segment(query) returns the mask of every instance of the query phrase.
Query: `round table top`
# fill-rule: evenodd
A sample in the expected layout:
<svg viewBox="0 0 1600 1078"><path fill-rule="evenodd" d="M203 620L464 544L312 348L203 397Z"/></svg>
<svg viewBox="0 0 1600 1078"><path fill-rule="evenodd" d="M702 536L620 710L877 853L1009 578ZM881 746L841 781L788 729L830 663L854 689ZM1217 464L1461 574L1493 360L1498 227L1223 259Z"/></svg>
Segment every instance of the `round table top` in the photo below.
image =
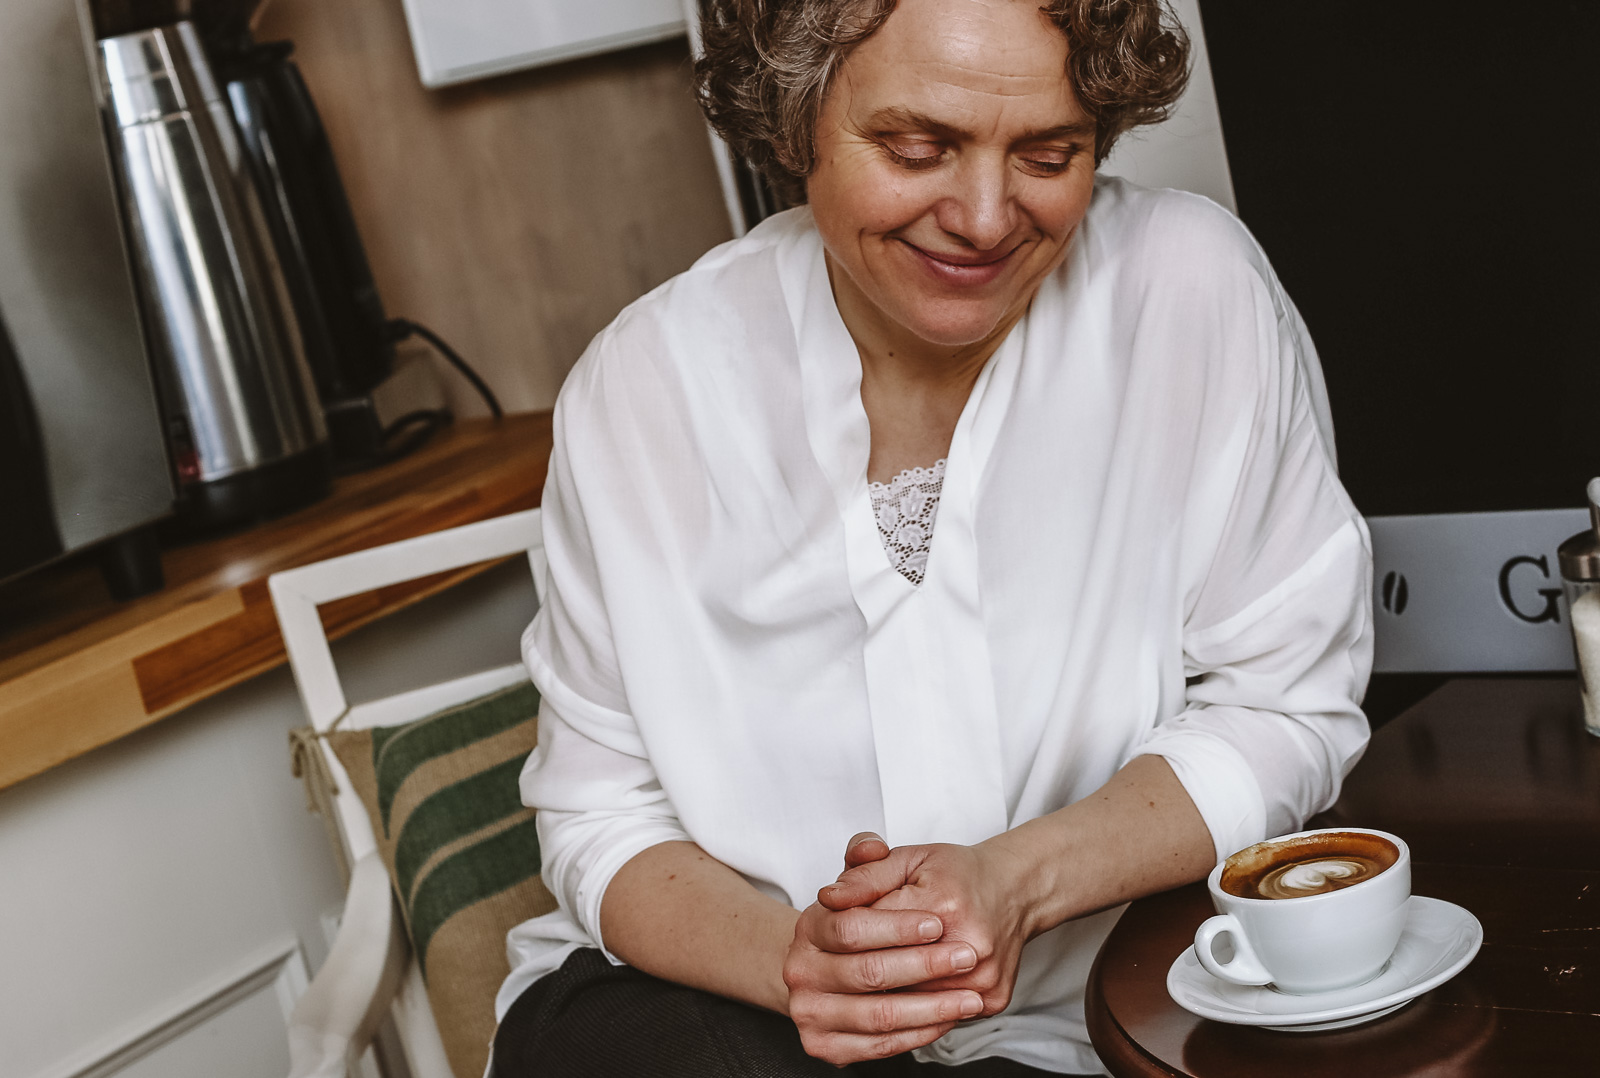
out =
<svg viewBox="0 0 1600 1078"><path fill-rule="evenodd" d="M1569 677L1454 680L1379 731L1336 805L1312 826L1369 826L1406 837L1413 853L1413 892L1452 901L1473 912L1484 925L1484 946L1463 973L1398 1011L1361 1026L1315 1033L1277 1032L1204 1020L1176 1006L1165 990L1166 973L1213 910L1203 882L1133 902L1107 940L1092 971L1087 996L1088 1031L1104 1063L1118 1078L1245 1078L1264 1076L1387 1078L1391 1076L1551 1076L1600 1074L1600 741L1583 734L1575 685Z"/></svg>

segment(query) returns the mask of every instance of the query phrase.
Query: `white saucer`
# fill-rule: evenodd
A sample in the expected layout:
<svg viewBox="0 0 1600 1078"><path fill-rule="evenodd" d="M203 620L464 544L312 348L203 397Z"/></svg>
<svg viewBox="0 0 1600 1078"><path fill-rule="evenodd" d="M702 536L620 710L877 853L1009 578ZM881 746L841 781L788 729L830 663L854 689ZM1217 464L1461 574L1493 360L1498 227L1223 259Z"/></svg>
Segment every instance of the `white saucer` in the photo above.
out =
<svg viewBox="0 0 1600 1078"><path fill-rule="evenodd" d="M1379 976L1359 986L1316 994L1291 995L1267 986L1239 986L1219 980L1202 968L1191 945L1176 959L1167 976L1167 991L1178 1005L1201 1017L1226 1023L1297 1032L1337 1029L1367 1022L1395 1010L1453 977L1474 958L1482 942L1482 927L1474 915L1454 903L1413 895L1407 906L1407 920L1395 952Z"/></svg>

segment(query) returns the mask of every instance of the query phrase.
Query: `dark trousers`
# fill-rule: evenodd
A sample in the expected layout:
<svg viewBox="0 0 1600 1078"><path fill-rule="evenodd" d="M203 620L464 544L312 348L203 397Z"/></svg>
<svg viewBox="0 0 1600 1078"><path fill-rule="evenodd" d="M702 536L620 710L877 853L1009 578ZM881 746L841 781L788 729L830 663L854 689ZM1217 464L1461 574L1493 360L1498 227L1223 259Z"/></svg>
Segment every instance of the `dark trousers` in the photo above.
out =
<svg viewBox="0 0 1600 1078"><path fill-rule="evenodd" d="M493 1078L622 1078L626 1075L677 1078L925 1078L1055 1078L1059 1076L1001 1058L984 1059L957 1067L919 1063L910 1054L839 1068L806 1055L795 1027L787 1018L650 976L627 966L612 966L597 949L576 950L559 969L531 985L509 1009L495 1037Z"/></svg>

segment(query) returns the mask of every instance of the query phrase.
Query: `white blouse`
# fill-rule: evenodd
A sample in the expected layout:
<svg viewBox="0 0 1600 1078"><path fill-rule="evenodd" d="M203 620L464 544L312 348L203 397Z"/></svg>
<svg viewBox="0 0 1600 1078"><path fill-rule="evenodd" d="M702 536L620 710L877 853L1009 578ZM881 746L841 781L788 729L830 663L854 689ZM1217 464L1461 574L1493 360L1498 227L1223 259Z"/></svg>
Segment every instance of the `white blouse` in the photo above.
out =
<svg viewBox="0 0 1600 1078"><path fill-rule="evenodd" d="M974 843L1087 796L1138 753L1167 759L1211 830L1218 856L1288 829L1332 802L1369 736L1359 703L1371 665L1370 556L1366 528L1337 481L1321 371L1305 329L1257 245L1235 218L1202 197L1102 178L1067 256L978 378L949 448L933 545L919 586L890 565L868 495L869 424L860 400L860 359L832 298L820 240L806 208L780 214L633 304L592 343L561 391L543 510L549 592L522 645L542 702L538 744L521 778L524 801L538 809L544 876L561 909L513 929L499 1012L577 946L604 946L598 913L609 879L632 856L661 841L691 839L764 892L800 909L840 873L846 839L872 829L892 843ZM964 1023L918 1056L950 1065L993 1054L1056 1071L1097 1071L1081 1003L1089 965L1119 910L1064 924L1025 946L1013 1003L1002 1015Z"/></svg>

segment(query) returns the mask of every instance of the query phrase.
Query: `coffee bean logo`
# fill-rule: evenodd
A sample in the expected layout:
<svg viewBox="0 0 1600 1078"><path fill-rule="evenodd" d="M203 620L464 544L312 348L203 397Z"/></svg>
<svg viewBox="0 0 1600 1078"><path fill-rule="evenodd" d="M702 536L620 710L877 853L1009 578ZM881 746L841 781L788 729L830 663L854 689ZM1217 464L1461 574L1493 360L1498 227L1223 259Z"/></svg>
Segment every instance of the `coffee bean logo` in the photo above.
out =
<svg viewBox="0 0 1600 1078"><path fill-rule="evenodd" d="M1406 578L1396 571L1391 570L1384 577L1381 590L1381 604L1385 610L1397 616L1403 614L1408 602L1409 589Z"/></svg>

